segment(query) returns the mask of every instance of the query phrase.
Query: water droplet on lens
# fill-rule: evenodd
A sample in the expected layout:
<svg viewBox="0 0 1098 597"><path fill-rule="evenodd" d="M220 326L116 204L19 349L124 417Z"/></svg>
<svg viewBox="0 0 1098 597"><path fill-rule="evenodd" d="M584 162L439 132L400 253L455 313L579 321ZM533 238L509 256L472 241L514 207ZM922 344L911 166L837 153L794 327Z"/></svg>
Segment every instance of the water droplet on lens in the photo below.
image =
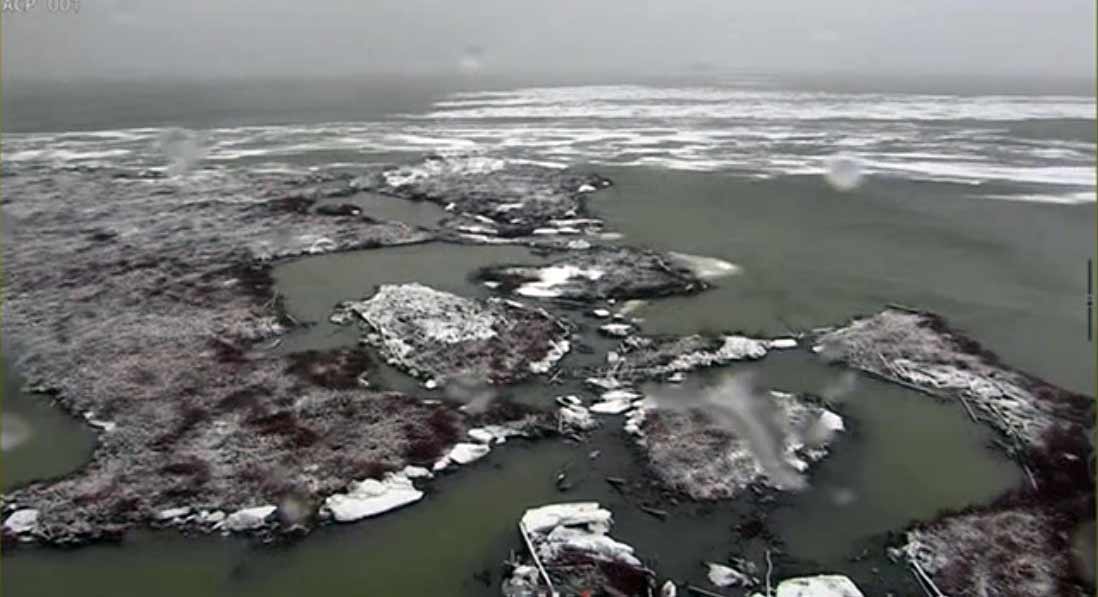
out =
<svg viewBox="0 0 1098 597"><path fill-rule="evenodd" d="M860 160L852 156L839 154L828 158L825 162L826 170L824 176L828 183L838 191L849 191L859 187L864 177L864 169Z"/></svg>
<svg viewBox="0 0 1098 597"><path fill-rule="evenodd" d="M470 46L465 49L460 57L458 67L461 72L467 74L474 74L480 72L484 67L484 54L483 49L477 46Z"/></svg>
<svg viewBox="0 0 1098 597"><path fill-rule="evenodd" d="M180 128L173 128L162 131L158 141L159 148L168 160L169 164L166 172L168 176L179 176L189 171L202 159L204 152L201 141L198 135L192 131Z"/></svg>
<svg viewBox="0 0 1098 597"><path fill-rule="evenodd" d="M5 413L0 421L0 451L6 452L12 450L26 442L31 437L32 433L30 425L18 415L9 413Z"/></svg>

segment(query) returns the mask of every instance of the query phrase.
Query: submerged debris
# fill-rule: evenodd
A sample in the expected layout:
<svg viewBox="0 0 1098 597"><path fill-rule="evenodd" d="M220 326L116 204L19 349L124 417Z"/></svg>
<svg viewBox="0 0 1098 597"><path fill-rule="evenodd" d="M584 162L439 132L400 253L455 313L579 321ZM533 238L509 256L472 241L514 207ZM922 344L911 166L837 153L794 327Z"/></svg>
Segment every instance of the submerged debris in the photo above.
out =
<svg viewBox="0 0 1098 597"><path fill-rule="evenodd" d="M413 283L381 286L374 295L362 301L342 304L339 309L356 315L367 327L366 341L378 348L389 363L414 376L438 380L463 377L504 384L521 380L532 374L547 372L569 349L566 326L544 311L510 301L469 299Z"/></svg>
<svg viewBox="0 0 1098 597"><path fill-rule="evenodd" d="M510 572L505 578L501 592L508 597L533 596L545 594L577 595L586 594L607 594L646 597L656 590L654 573L644 567L631 546L615 540L608 535L612 522L612 514L595 502L553 504L527 510L518 525L527 550L527 557L513 563Z"/></svg>
<svg viewBox="0 0 1098 597"><path fill-rule="evenodd" d="M558 298L581 301L665 296L698 292L707 288L707 284L685 267L666 256L652 251L622 247L595 246L585 251L572 252L561 258L544 265L501 265L484 268L476 273L475 278L484 283L496 284L501 291L534 298Z"/></svg>

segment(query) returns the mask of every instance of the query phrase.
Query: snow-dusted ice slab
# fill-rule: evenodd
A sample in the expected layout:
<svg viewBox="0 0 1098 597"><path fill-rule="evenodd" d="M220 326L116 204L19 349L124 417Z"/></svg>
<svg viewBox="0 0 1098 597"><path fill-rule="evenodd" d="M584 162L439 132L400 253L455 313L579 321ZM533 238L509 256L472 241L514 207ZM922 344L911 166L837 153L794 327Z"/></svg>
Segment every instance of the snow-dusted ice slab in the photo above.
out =
<svg viewBox="0 0 1098 597"><path fill-rule="evenodd" d="M484 444L464 443L457 443L451 450L447 456L448 459L460 465L471 463L484 457L490 452L490 447Z"/></svg>
<svg viewBox="0 0 1098 597"><path fill-rule="evenodd" d="M416 283L382 286L371 296L363 300L346 302L337 307L336 318L341 321L359 320L365 330L364 341L378 348L388 363L420 379L431 389L459 377L487 380L491 383L510 383L550 371L570 348L566 330L561 322L543 310L509 300L466 298Z"/></svg>
<svg viewBox="0 0 1098 597"><path fill-rule="evenodd" d="M328 497L325 501L324 507L337 522L350 522L377 515L402 507L420 500L424 494L413 486L412 481L402 473L387 475L384 480L369 479L356 483L347 494L336 494Z"/></svg>
<svg viewBox="0 0 1098 597"><path fill-rule="evenodd" d="M572 526L583 525L591 529L605 529L609 527L612 517L610 511L602 508L597 502L576 502L553 504L527 510L520 521L528 533L548 531L557 526Z"/></svg>
<svg viewBox="0 0 1098 597"><path fill-rule="evenodd" d="M557 593L562 594L576 594L572 591L556 591L562 587L602 586L617 590L614 594L644 595L653 593L637 589L642 582L646 589L654 590L656 586L653 572L645 568L632 546L612 538L609 533L612 522L612 513L595 502L572 502L547 505L527 510L519 522L519 528L531 557L527 560L534 566L517 565L510 576L504 580L504 594L509 596ZM551 591L542 591L548 583ZM622 578L629 580L622 585Z"/></svg>

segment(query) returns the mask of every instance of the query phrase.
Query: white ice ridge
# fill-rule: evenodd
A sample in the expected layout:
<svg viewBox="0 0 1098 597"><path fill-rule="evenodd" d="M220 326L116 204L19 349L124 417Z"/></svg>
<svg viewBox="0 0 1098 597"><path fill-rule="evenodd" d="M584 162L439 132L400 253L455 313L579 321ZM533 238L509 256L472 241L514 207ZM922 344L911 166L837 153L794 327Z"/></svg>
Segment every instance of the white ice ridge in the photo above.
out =
<svg viewBox="0 0 1098 597"><path fill-rule="evenodd" d="M1001 191L974 195L1025 201L1075 203L1095 201L1094 143L1068 138L1022 138L1003 123L1027 120L1094 119L1094 97L1058 95L976 96L887 93L808 93L758 85L756 81L742 81L723 86L654 87L635 85L534 88L454 94L435 103L428 111L382 121L234 127L207 131L206 162L220 165L246 159L250 168L269 171L289 168L303 157L368 148L365 152L436 152L451 158L390 170L385 176L390 184L398 186L450 167L455 173L486 174L508 162L561 166L579 163L644 166L691 171L721 171L753 178L821 174L827 169L822 157L840 153L855 156L868 176L978 185L994 181L1021 183L1027 187L1006 195ZM4 162L61 165L73 163L145 167L148 150L164 132L157 128L67 133L6 134ZM481 242L500 242L489 234Z"/></svg>

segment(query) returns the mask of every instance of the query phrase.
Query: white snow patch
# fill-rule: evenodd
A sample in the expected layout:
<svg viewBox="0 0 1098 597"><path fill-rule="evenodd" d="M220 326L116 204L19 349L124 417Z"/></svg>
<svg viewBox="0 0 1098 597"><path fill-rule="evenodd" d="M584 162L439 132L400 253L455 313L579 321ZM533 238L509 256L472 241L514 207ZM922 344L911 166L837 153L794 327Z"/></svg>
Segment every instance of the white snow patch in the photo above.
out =
<svg viewBox="0 0 1098 597"><path fill-rule="evenodd" d="M643 434L642 427L647 416L648 409L642 404L628 413L626 419L623 429L628 433L639 438L643 438Z"/></svg>
<svg viewBox="0 0 1098 597"><path fill-rule="evenodd" d="M586 384L605 390L612 390L621 387L623 383L614 378L606 377L589 377L584 380Z"/></svg>
<svg viewBox="0 0 1098 597"><path fill-rule="evenodd" d="M506 166L504 160L481 157L468 157L460 159L429 160L415 166L408 166L386 172L382 175L388 185L395 188L437 176L448 175L462 175L483 174L501 170Z"/></svg>
<svg viewBox="0 0 1098 597"><path fill-rule="evenodd" d="M217 525L226 519L226 514L220 510L216 510L211 512L206 512L200 515L201 522L205 524Z"/></svg>
<svg viewBox="0 0 1098 597"><path fill-rule="evenodd" d="M582 277L592 281L597 280L603 276L605 272L594 268L587 269L569 265L539 267L539 280L532 282L528 282L518 287L515 291L519 295L537 298L550 298L560 296L561 292L557 287L566 284L570 279Z"/></svg>
<svg viewBox="0 0 1098 597"><path fill-rule="evenodd" d="M600 395L600 399L604 401L612 401L621 400L632 401L641 398L642 394L630 389L612 389Z"/></svg>
<svg viewBox="0 0 1098 597"><path fill-rule="evenodd" d="M412 356L416 349L401 339L401 331L411 331L422 335L428 340L443 344L453 344L490 339L497 334L494 327L497 321L496 316L488 310L484 309L474 301L416 283L397 285L382 285L373 296L364 301L344 303L343 309L354 312L373 327L381 337L385 348L396 360L401 361ZM393 312L394 304L404 306L414 314L414 321L397 320Z"/></svg>
<svg viewBox="0 0 1098 597"><path fill-rule="evenodd" d="M609 414L614 415L623 413L633 407L633 401L642 398L642 395L632 390L622 388L607 391L600 395L600 401L590 407L590 411L601 414Z"/></svg>

